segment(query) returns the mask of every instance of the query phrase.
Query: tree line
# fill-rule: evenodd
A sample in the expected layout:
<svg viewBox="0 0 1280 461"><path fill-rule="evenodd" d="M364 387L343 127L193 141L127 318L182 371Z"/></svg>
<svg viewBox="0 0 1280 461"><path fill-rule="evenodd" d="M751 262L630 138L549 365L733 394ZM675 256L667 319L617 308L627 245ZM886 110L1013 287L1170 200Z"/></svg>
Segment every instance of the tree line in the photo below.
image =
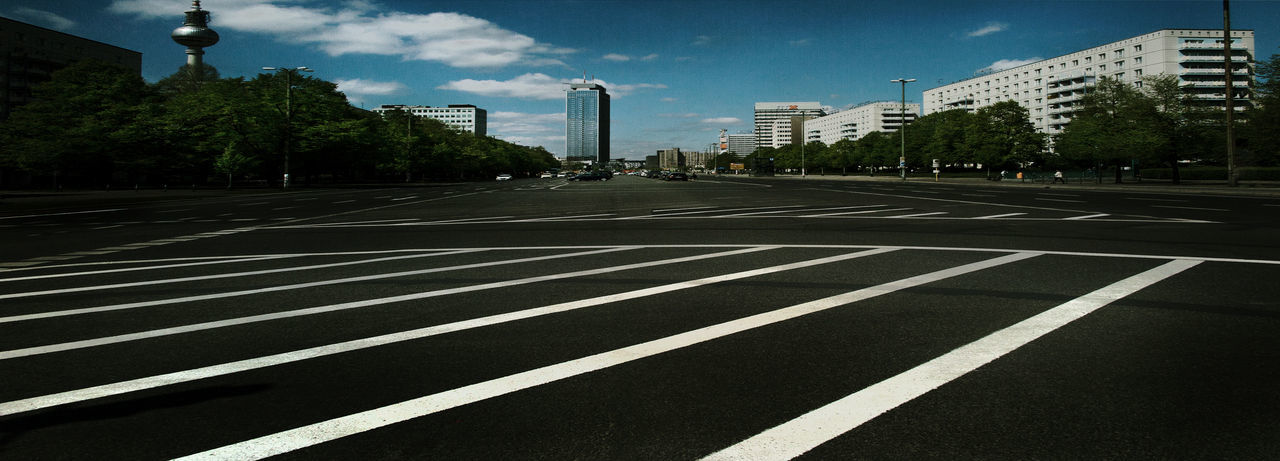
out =
<svg viewBox="0 0 1280 461"><path fill-rule="evenodd" d="M960 109L929 114L914 121L902 132L873 132L855 140L841 140L829 146L821 142L761 148L743 158L751 168L847 174L855 172L871 173L898 168L900 155L909 170L931 170L934 158L947 170L980 169L989 177L997 171L1027 169L1047 171L1062 169L1092 170L1097 174L1113 169L1117 183L1124 168L1171 168L1173 181L1178 182L1180 166L1226 166L1225 112L1217 102L1207 103L1184 89L1176 75L1145 76L1137 86L1103 76L1079 101L1070 122L1061 133L1051 136L1036 131L1029 110L1014 101L1004 101L970 112ZM1252 167L1280 167L1280 59L1273 55L1270 60L1258 63L1256 85L1250 92L1251 106L1236 116L1237 165Z"/></svg>
<svg viewBox="0 0 1280 461"><path fill-rule="evenodd" d="M0 182L0 186L145 187L200 185L251 181L258 184L278 184L284 175L286 150L292 184L350 183L355 182L490 179L499 172L525 176L559 166L553 155L541 147L528 147L452 129L436 120L413 117L400 111L386 117L352 106L333 83L287 70L244 78L222 78L208 65L201 76L184 66L178 72L151 85L131 70L92 61L81 61L53 73L50 80L32 89L37 100L15 109L0 126ZM293 86L286 108L286 80Z"/></svg>

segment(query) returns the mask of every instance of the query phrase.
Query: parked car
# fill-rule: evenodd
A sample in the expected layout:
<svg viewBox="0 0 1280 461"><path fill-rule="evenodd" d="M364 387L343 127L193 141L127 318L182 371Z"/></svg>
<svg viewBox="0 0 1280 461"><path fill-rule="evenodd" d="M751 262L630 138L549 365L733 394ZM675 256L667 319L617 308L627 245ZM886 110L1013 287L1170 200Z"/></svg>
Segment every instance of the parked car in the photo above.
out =
<svg viewBox="0 0 1280 461"><path fill-rule="evenodd" d="M546 172L544 172L540 174L540 178L544 179L549 178L553 178L553 177L552 173Z"/></svg>
<svg viewBox="0 0 1280 461"><path fill-rule="evenodd" d="M586 172L573 177L570 177L569 180L574 181L603 181L609 179L605 175L599 172Z"/></svg>
<svg viewBox="0 0 1280 461"><path fill-rule="evenodd" d="M689 179L688 174L681 172L672 172L668 174L666 179L669 181L688 181Z"/></svg>
<svg viewBox="0 0 1280 461"><path fill-rule="evenodd" d="M512 179L512 175L503 173L505 174L499 174L496 178L497 181L505 181L510 180Z"/></svg>

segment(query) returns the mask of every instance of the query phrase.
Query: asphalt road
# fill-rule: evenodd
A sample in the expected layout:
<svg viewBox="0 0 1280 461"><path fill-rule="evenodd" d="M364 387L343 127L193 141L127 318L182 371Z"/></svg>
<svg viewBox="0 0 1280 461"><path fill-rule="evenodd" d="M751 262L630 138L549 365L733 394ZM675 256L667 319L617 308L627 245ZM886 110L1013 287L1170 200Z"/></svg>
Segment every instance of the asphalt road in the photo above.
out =
<svg viewBox="0 0 1280 461"><path fill-rule="evenodd" d="M552 179L405 188L248 191L123 192L0 199L0 459L506 459L938 459L977 458L1270 459L1280 449L1280 194L1231 195L1204 188L1191 193L1050 186L725 177L678 183L620 176L608 182L573 183Z"/></svg>

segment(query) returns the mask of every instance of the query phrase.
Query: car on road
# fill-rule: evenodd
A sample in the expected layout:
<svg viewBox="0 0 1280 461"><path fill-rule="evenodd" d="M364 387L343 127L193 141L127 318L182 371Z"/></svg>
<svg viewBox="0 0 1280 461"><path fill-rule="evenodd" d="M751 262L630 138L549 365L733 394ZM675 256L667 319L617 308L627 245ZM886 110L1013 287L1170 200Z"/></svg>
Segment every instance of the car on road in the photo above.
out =
<svg viewBox="0 0 1280 461"><path fill-rule="evenodd" d="M540 174L540 178L544 179L548 178L552 178L554 177L552 173L546 172L544 172Z"/></svg>
<svg viewBox="0 0 1280 461"><path fill-rule="evenodd" d="M664 178L668 181L688 181L689 179L688 174L681 172L671 172Z"/></svg>
<svg viewBox="0 0 1280 461"><path fill-rule="evenodd" d="M583 173L570 178L568 179L574 181L603 181L609 179L606 175L599 172L586 172L588 173Z"/></svg>
<svg viewBox="0 0 1280 461"><path fill-rule="evenodd" d="M505 181L510 180L512 179L512 175L503 173L505 174L499 174L496 178L497 181Z"/></svg>

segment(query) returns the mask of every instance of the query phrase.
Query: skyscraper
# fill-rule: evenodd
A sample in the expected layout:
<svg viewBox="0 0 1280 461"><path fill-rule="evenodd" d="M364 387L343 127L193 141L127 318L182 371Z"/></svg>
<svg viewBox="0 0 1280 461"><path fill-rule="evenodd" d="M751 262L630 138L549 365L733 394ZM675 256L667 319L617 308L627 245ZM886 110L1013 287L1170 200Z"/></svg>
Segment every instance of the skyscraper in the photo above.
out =
<svg viewBox="0 0 1280 461"><path fill-rule="evenodd" d="M596 164L604 164L610 160L609 136L610 126L609 118L610 110L610 98L603 86L597 84L585 83L572 83L566 97L566 156L568 161L590 161Z"/></svg>
<svg viewBox="0 0 1280 461"><path fill-rule="evenodd" d="M808 117L819 117L826 114L819 102L756 102L755 107L754 127L757 138L757 147L779 147L792 143L788 133L774 133L776 122L785 121L789 128L791 116Z"/></svg>

